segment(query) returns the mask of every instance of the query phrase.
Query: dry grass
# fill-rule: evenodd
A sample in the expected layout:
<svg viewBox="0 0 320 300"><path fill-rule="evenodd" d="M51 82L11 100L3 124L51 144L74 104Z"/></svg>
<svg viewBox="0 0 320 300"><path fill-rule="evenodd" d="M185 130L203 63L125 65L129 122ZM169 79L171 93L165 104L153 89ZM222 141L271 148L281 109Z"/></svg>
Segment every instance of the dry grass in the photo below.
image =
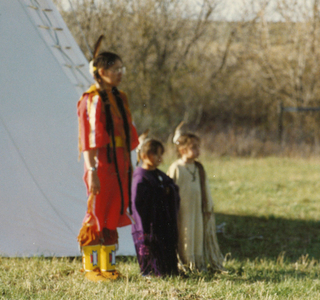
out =
<svg viewBox="0 0 320 300"><path fill-rule="evenodd" d="M214 130L201 134L203 148L211 155L222 157L226 156L237 157L265 157L272 156L298 158L306 158L317 157L320 153L320 144L316 135L307 136L303 131L288 132L284 132L281 142L279 140L276 132L269 132L255 128L241 128L236 129L231 128Z"/></svg>

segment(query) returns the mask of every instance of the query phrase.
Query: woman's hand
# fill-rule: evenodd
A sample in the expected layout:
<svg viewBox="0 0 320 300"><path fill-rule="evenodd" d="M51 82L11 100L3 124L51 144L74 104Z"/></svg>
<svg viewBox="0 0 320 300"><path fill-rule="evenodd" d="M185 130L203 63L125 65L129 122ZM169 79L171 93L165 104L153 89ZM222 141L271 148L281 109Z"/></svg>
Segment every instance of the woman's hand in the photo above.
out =
<svg viewBox="0 0 320 300"><path fill-rule="evenodd" d="M99 178L97 174L97 171L90 171L89 169L88 174L88 178L89 192L95 195L100 193L100 182Z"/></svg>
<svg viewBox="0 0 320 300"><path fill-rule="evenodd" d="M87 180L88 184L89 192L95 195L100 193L100 181L98 176L96 167L97 163L97 149L91 149L83 152L84 158L85 163L88 171L87 176Z"/></svg>

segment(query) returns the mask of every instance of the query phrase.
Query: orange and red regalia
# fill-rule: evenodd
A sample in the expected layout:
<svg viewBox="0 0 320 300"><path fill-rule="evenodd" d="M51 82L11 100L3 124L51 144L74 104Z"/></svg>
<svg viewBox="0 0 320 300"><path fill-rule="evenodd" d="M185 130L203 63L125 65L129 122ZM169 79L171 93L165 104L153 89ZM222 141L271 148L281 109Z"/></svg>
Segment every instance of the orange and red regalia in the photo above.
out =
<svg viewBox="0 0 320 300"><path fill-rule="evenodd" d="M83 95L77 105L79 122L79 145L80 151L86 151L92 149L97 149L97 172L100 182L100 193L95 195L89 192L88 185L88 171L85 165L84 179L87 189L88 196L87 211L78 238L80 246L95 245L107 245L116 244L118 240L117 227L122 227L131 224L131 219L127 210L129 205L129 177L131 173L127 171L131 168L130 151L138 145L138 137L136 129L133 125L127 97L125 93L117 90L117 98L113 91L107 91L107 95L109 108L109 118L111 115L113 126L113 139L107 129L106 107L95 85L92 85ZM121 98L127 121L127 132L126 132L123 118L117 102ZM114 141L115 145L111 142Z"/></svg>

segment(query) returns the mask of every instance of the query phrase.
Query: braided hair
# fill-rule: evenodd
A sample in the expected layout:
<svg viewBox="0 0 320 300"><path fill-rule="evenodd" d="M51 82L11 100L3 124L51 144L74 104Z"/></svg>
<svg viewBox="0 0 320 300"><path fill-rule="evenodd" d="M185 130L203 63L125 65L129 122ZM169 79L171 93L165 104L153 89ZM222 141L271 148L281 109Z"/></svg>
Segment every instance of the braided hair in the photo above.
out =
<svg viewBox="0 0 320 300"><path fill-rule="evenodd" d="M110 107L110 103L106 91L99 91L100 96L103 103L105 107L106 121L106 129L108 133L111 138L113 146L111 150L110 143L107 146L107 153L109 164L111 161L111 151L113 152L113 158L115 165L117 177L121 195L121 216L124 212L124 205L123 184L121 180L119 172L116 152L114 130L114 126L111 112ZM130 151L131 150L130 133L130 128L125 109L123 103L123 101L117 88L113 86L112 90L112 94L114 95L118 109L121 115L123 121L123 125L126 137L126 149L129 155L129 159L128 178L129 208L129 212L132 213L131 206L131 181L132 171ZM118 59L121 63L122 61L119 55L111 52L102 52L95 57L92 64L93 70L93 75L96 81L101 85L102 79L98 70L101 68L106 70L115 64Z"/></svg>

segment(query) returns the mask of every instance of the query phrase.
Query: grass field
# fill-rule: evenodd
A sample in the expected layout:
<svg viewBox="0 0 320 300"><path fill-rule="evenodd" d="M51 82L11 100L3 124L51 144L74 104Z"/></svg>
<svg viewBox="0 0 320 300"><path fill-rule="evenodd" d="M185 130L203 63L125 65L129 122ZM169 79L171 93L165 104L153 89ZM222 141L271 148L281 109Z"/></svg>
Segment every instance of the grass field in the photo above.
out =
<svg viewBox="0 0 320 300"><path fill-rule="evenodd" d="M225 223L223 232L218 234L219 244L226 257L226 273L219 274L211 273L189 273L186 277L144 279L140 276L138 265L134 257L118 257L118 268L124 277L116 282L93 283L85 280L81 271L81 258L0 258L0 299L218 299L320 299L320 221L320 160L316 159L263 158L258 159L214 158L203 160L209 177L212 194L214 198L217 224ZM161 167L164 171L168 166L169 161Z"/></svg>

